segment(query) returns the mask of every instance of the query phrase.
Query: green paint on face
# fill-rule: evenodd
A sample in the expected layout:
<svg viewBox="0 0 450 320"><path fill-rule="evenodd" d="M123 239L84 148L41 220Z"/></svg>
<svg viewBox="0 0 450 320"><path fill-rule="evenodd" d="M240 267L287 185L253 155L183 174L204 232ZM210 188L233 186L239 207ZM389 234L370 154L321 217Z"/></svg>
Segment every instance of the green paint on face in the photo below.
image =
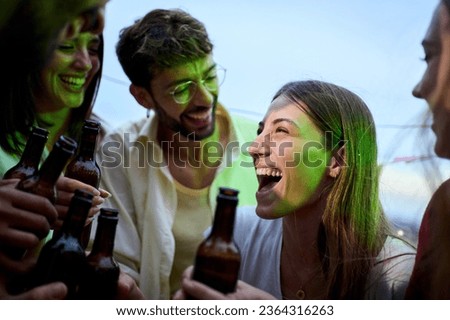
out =
<svg viewBox="0 0 450 320"><path fill-rule="evenodd" d="M100 43L99 36L88 33L82 33L74 38L66 40L60 43L49 64L41 74L41 85L40 90L36 90L36 106L38 112L54 112L65 108L70 109L78 108L83 102L85 93L93 78L100 68L100 62L98 54Z"/></svg>
<svg viewBox="0 0 450 320"><path fill-rule="evenodd" d="M296 105L281 97L274 100L262 124L261 131L254 143L258 146L257 159L255 163L262 185L257 194L258 205L257 211L260 216L268 218L279 217L290 213L314 202L322 192L323 187L321 183L331 156L330 152L326 150L324 142L324 135L321 130L317 128L307 114ZM266 184L267 177L282 176L278 182Z"/></svg>
<svg viewBox="0 0 450 320"><path fill-rule="evenodd" d="M206 88L204 84L200 84L211 74L216 65L211 55L207 57L192 61L183 65L177 66L160 71L151 82L151 97L154 104L152 107L155 108L159 118L159 128L169 134L178 133L185 137L193 138L195 133L195 139L199 140L207 138L214 134L215 130L215 113L218 96L218 90L212 92ZM176 87L188 82L195 82L201 85L196 85L195 90L190 100L184 104L176 103L173 92Z"/></svg>

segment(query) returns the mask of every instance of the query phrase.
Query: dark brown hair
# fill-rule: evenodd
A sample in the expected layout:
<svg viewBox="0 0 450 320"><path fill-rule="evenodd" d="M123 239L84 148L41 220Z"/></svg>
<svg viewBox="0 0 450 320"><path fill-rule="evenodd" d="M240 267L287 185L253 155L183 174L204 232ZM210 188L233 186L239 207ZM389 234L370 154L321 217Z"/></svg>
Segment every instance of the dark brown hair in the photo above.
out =
<svg viewBox="0 0 450 320"><path fill-rule="evenodd" d="M288 83L280 89L274 97L283 96L303 110L313 122L324 134L329 133L332 137L324 147L333 152L340 148L344 148L345 165L331 187L327 196L327 204L322 219L322 224L318 237L320 253L323 258L323 268L328 284L327 299L362 299L368 286L367 279L369 273L389 231L388 225L382 211L378 195L379 173L377 161L377 147L374 121L369 109L362 99L352 92L342 87L329 83L311 80Z"/></svg>
<svg viewBox="0 0 450 320"><path fill-rule="evenodd" d="M32 89L34 80L48 61L57 45L56 39L66 23L81 14L89 13L91 15L104 5L104 1L98 0L50 0L46 1L36 0L17 0L13 1L3 1L1 7L2 12L0 24L0 62L2 66L2 75L5 80L0 89L0 105L1 109L0 126L0 147L7 152L21 154L23 140L19 137L27 136L32 126L36 124L35 108ZM85 100L82 107L72 114L73 121L69 129L73 136L77 130L76 127L81 126L79 122L90 114L100 81L101 73L101 68L85 94ZM100 62L103 62L103 41L99 53Z"/></svg>
<svg viewBox="0 0 450 320"><path fill-rule="evenodd" d="M40 71L35 71L34 73L20 78L16 77L10 78L9 89L2 98L3 103L2 108L2 114L0 128L0 147L4 149L8 153L20 155L23 149L24 137L27 137L32 127L37 124L45 127L46 124L40 123L36 116L33 90L37 85L39 77ZM100 45L98 51L100 66L99 70L93 78L89 86L86 91L82 105L72 111L70 122L67 134L77 140L83 123L91 115L92 109L96 98L100 83L102 73L104 45L102 35L100 35Z"/></svg>
<svg viewBox="0 0 450 320"><path fill-rule="evenodd" d="M156 72L186 63L186 61L190 61L203 58L212 52L213 46L209 38L206 30L203 24L183 10L166 10L158 9L150 12L141 19L137 20L134 24L121 30L120 36L116 48L117 55L124 71L133 84L142 87L147 87L154 76Z"/></svg>
<svg viewBox="0 0 450 320"><path fill-rule="evenodd" d="M450 14L450 0L442 0L442 1L446 7Z"/></svg>

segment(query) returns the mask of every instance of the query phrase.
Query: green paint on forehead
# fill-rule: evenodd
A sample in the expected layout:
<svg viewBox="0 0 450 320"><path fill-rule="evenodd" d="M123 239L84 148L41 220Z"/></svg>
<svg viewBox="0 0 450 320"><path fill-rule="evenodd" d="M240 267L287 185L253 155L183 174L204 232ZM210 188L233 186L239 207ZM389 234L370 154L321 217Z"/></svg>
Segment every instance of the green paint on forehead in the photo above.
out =
<svg viewBox="0 0 450 320"><path fill-rule="evenodd" d="M192 80L201 80L203 76L207 74L215 64L211 55L206 57L194 60L189 60L185 63L167 68L162 69L155 74L153 81L159 81L161 78L168 79L169 82L165 85L166 89L185 81Z"/></svg>

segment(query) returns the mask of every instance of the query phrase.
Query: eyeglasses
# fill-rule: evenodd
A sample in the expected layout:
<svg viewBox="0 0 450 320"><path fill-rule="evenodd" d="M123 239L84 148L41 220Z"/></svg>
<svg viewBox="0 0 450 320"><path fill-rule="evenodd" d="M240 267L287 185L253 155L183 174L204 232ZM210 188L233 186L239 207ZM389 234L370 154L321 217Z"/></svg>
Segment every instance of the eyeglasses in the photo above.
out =
<svg viewBox="0 0 450 320"><path fill-rule="evenodd" d="M185 104L189 102L194 96L197 91L198 86L201 85L207 90L211 93L215 93L224 81L225 79L226 69L220 66L216 65L206 76L206 77L198 82L196 81L190 80L177 85L170 93L175 102L179 104Z"/></svg>

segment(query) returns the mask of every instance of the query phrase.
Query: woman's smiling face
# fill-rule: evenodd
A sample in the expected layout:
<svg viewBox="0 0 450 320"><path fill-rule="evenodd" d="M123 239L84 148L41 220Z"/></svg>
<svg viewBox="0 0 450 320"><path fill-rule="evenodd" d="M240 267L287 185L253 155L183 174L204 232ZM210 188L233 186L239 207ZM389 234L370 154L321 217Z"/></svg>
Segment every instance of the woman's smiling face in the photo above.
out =
<svg viewBox="0 0 450 320"><path fill-rule="evenodd" d="M254 159L254 163L259 182L259 188L256 194L258 203L256 211L259 216L265 218L275 218L285 215L316 201L322 191L320 186L330 158L330 152L326 151L323 133L314 124L303 110L282 96L273 101L264 119L260 124L257 137L249 149L250 153ZM304 104L302 108L308 108Z"/></svg>
<svg viewBox="0 0 450 320"><path fill-rule="evenodd" d="M38 112L48 112L57 111L66 108L72 109L81 106L85 95L86 90L100 67L99 51L100 39L98 35L87 32L79 34L76 38L65 40L59 45L52 58L49 64L41 73L41 86L35 91L36 101L36 107Z"/></svg>

